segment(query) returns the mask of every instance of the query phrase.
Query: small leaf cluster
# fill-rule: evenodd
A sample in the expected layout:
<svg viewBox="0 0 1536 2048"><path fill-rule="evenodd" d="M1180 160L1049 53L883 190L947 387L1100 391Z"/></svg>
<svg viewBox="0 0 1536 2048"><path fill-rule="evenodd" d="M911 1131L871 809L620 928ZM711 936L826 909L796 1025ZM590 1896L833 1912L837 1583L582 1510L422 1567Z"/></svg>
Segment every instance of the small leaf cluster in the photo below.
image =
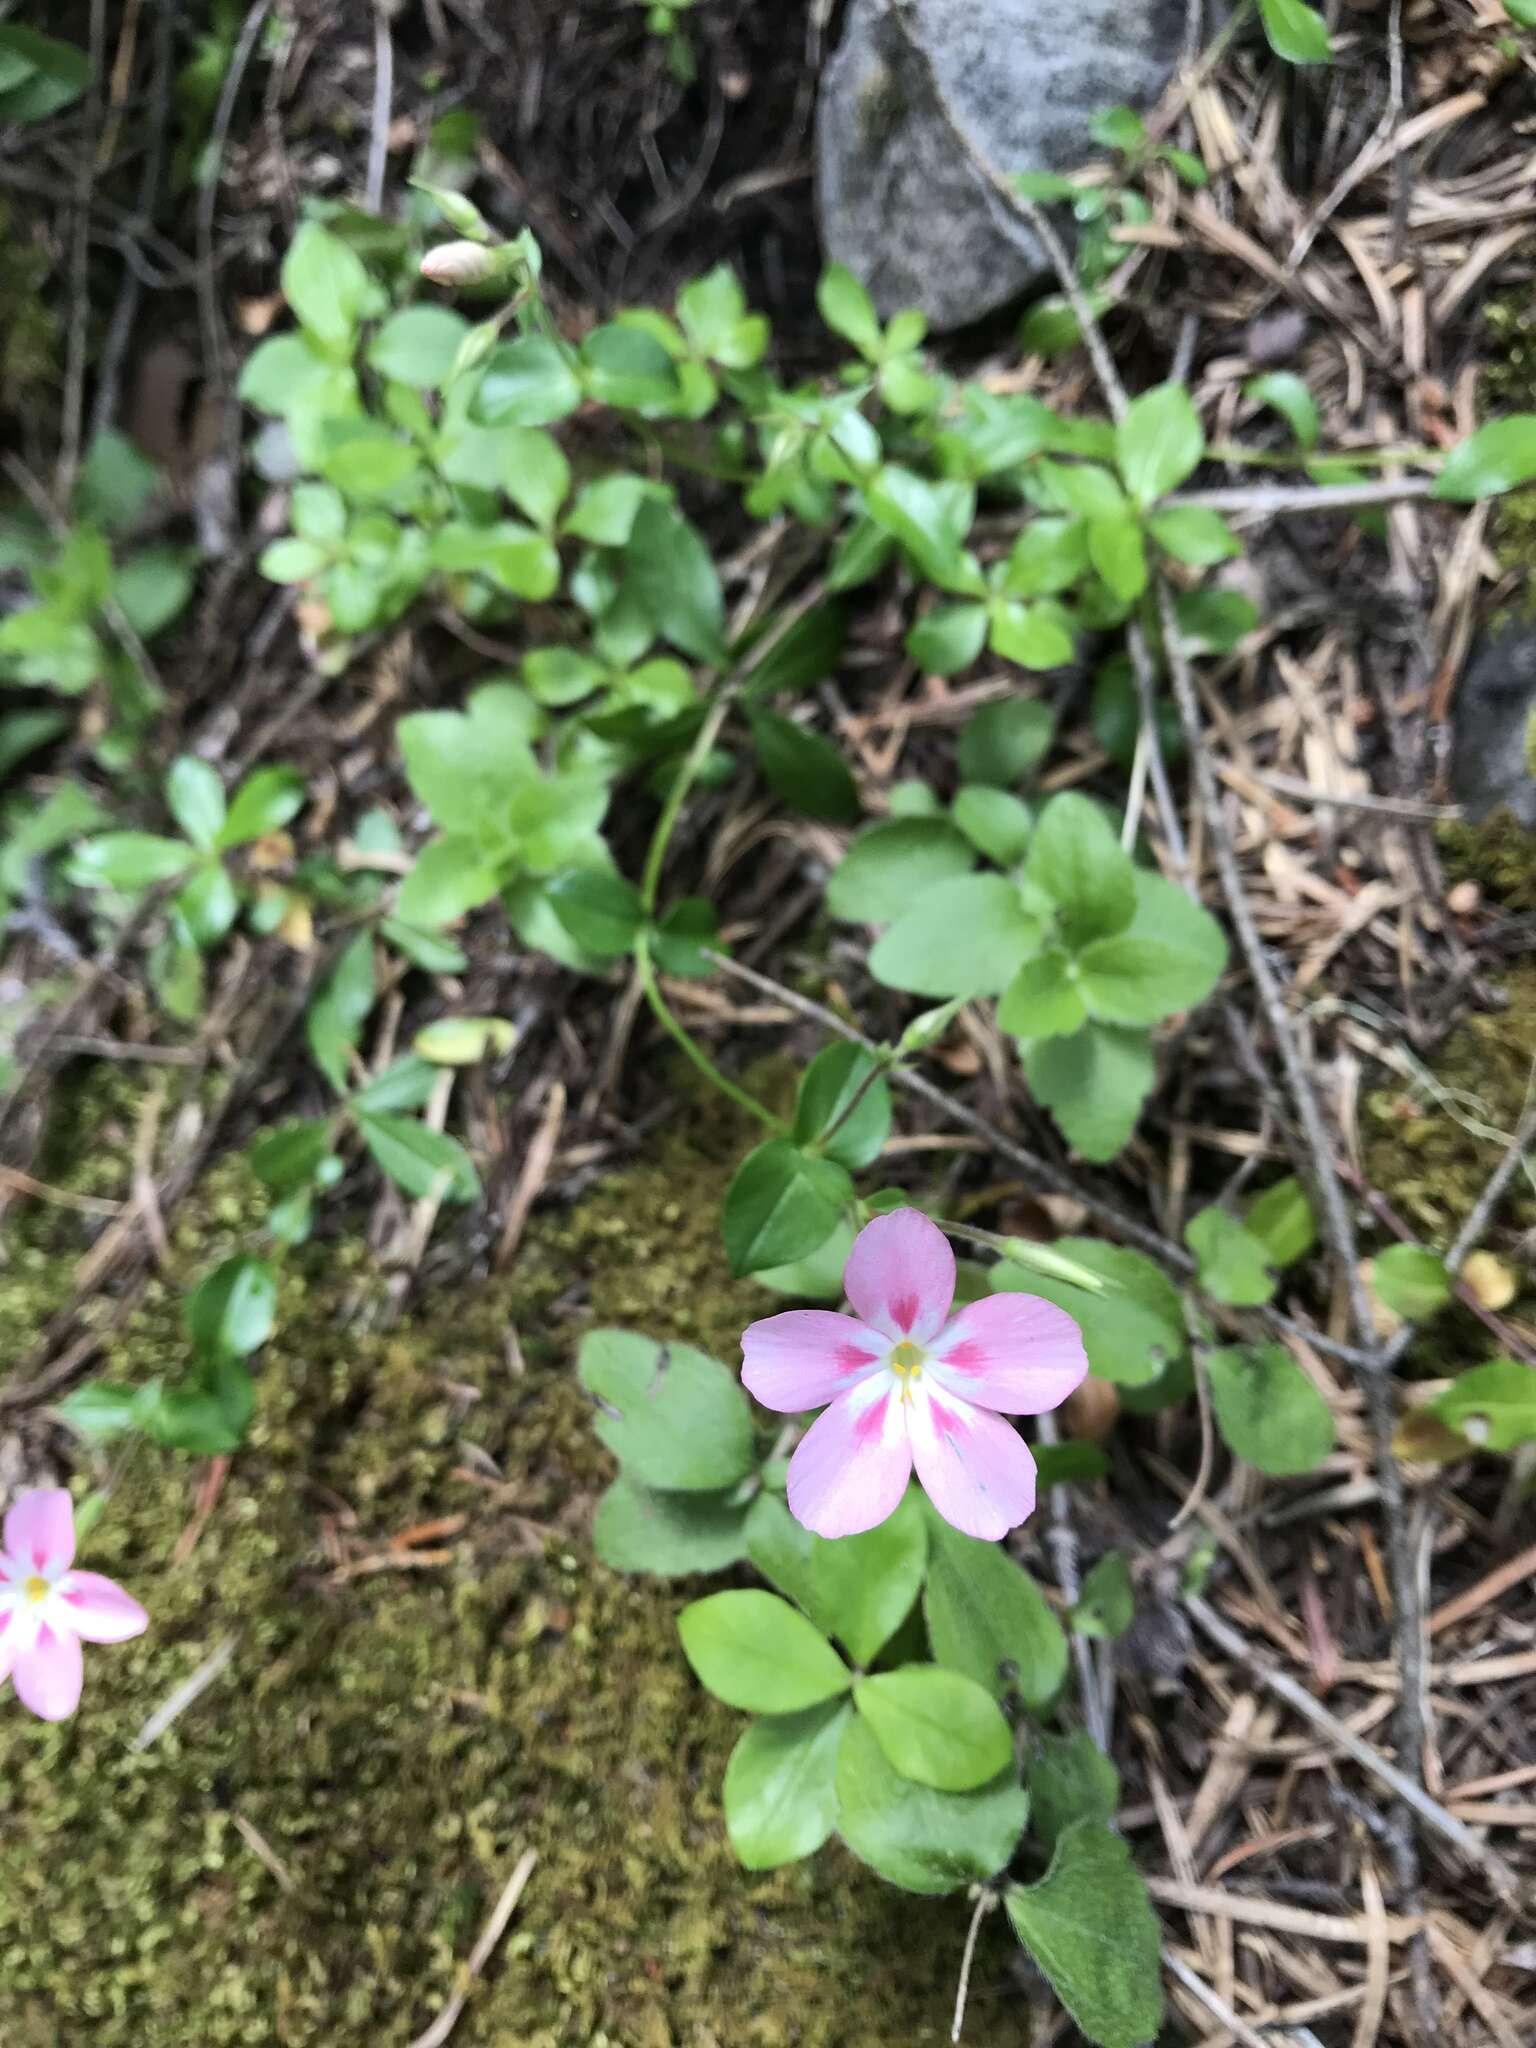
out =
<svg viewBox="0 0 1536 2048"><path fill-rule="evenodd" d="M10 511L0 523L0 569L21 575L29 597L0 619L0 681L74 698L94 688L102 691L110 718L93 749L102 766L114 771L131 763L138 739L161 698L139 656L182 612L193 590L195 551L187 546L135 537L163 481L159 472L121 433L108 429L94 436L76 481L67 524L56 533L26 507ZM46 729L16 723L37 713L11 713L0 724L0 748L17 758L63 728L59 718Z"/></svg>
<svg viewBox="0 0 1536 2048"><path fill-rule="evenodd" d="M998 1024L1017 1041L1027 1084L1083 1157L1111 1158L1128 1138L1155 1077L1150 1028L1209 996L1226 964L1226 944L1214 919L1185 893L1134 862L1098 805L1074 792L1059 793L1038 810L990 778L1013 779L1042 752L1050 727L1039 706L1011 703L988 708L961 746L961 762L981 779L963 785L949 814L901 817L861 834L830 882L828 905L839 916L888 925L869 955L872 975L891 986L932 997L998 997Z"/></svg>

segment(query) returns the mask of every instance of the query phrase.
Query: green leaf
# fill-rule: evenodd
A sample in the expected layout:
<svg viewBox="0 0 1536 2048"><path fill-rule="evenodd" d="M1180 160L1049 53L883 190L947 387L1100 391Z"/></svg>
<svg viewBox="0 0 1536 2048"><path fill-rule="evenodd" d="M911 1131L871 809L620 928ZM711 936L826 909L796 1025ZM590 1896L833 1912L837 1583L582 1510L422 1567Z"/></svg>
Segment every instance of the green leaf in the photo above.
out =
<svg viewBox="0 0 1536 2048"><path fill-rule="evenodd" d="M1411 1322L1432 1316L1449 1303L1453 1292L1450 1277L1442 1259L1424 1247L1410 1244L1396 1244L1373 1257L1371 1276L1374 1292L1388 1309Z"/></svg>
<svg viewBox="0 0 1536 2048"><path fill-rule="evenodd" d="M781 633L759 660L751 649L739 657L745 672L741 687L742 695L759 701L785 691L803 692L836 670L846 639L846 616L842 606L826 603L813 607ZM773 622L770 617L763 631L771 631Z"/></svg>
<svg viewBox="0 0 1536 2048"><path fill-rule="evenodd" d="M1095 141L1114 151L1129 155L1139 152L1147 144L1147 132L1141 117L1130 107L1121 105L1104 109L1092 117L1089 123L1089 131Z"/></svg>
<svg viewBox="0 0 1536 2048"><path fill-rule="evenodd" d="M1060 927L1067 944L1074 949L1119 933L1130 924L1136 908L1137 879L1134 866L1100 808L1088 798L1070 790L1054 796L1042 812L1030 844L1025 874L1056 903Z"/></svg>
<svg viewBox="0 0 1536 2048"><path fill-rule="evenodd" d="M285 417L323 393L337 396L336 410L340 413L356 410L355 380L351 371L339 371L314 340L302 333L286 333L262 342L246 360L239 377L238 394L243 403L269 415ZM339 398L338 384L348 386L350 405Z"/></svg>
<svg viewBox="0 0 1536 2048"><path fill-rule="evenodd" d="M931 886L964 875L975 866L975 855L960 832L940 818L905 817L874 826L858 836L828 882L827 905L834 917L883 924L899 917Z"/></svg>
<svg viewBox="0 0 1536 2048"><path fill-rule="evenodd" d="M1275 1183L1252 1201L1244 1219L1246 1228L1264 1244L1269 1265L1282 1268L1296 1262L1310 1250L1316 1241L1316 1226L1312 1205L1302 1185L1293 1175Z"/></svg>
<svg viewBox="0 0 1536 2048"><path fill-rule="evenodd" d="M1281 1345L1268 1344L1214 1349L1205 1358L1215 1418L1221 1434L1234 1454L1273 1477L1314 1471L1334 1448L1334 1421L1325 1398Z"/></svg>
<svg viewBox="0 0 1536 2048"><path fill-rule="evenodd" d="M1080 1596L1071 1613L1072 1626L1080 1635L1113 1639L1125 1631L1133 1618L1134 1602L1128 1565L1122 1553L1111 1550L1099 1559L1084 1578Z"/></svg>
<svg viewBox="0 0 1536 2048"><path fill-rule="evenodd" d="M235 790L226 819L218 835L217 844L222 850L238 846L285 827L303 806L306 794L306 780L297 769L282 764L257 769Z"/></svg>
<svg viewBox="0 0 1536 2048"><path fill-rule="evenodd" d="M533 524L545 529L552 528L570 488L570 467L556 440L546 432L538 429L509 426L499 429L509 460L500 480L502 490Z"/></svg>
<svg viewBox="0 0 1536 2048"><path fill-rule="evenodd" d="M1003 574L1002 587L1012 595L1031 597L1057 594L1072 589L1088 571L1087 529L1083 519L1039 516L1030 522L1013 546Z"/></svg>
<svg viewBox="0 0 1536 2048"><path fill-rule="evenodd" d="M990 1880L1010 1862L1028 1817L1028 1800L1011 1765L989 1785L965 1794L939 1793L899 1774L887 1760L870 1726L856 1714L845 1727L837 1761L835 1782L839 1834L857 1858L904 1891L938 1895Z"/></svg>
<svg viewBox="0 0 1536 2048"><path fill-rule="evenodd" d="M212 849L225 822L226 806L222 783L216 771L208 762L183 754L173 762L166 778L165 792L168 807L178 826L194 846L204 851Z"/></svg>
<svg viewBox="0 0 1536 2048"><path fill-rule="evenodd" d="M564 523L564 532L602 547L622 547L628 543L639 507L656 489L648 480L640 476L620 473L590 481L579 489Z"/></svg>
<svg viewBox="0 0 1536 2048"><path fill-rule="evenodd" d="M1145 510L1183 482L1199 464L1206 445L1203 430L1186 387L1170 382L1159 385L1133 400L1116 428L1116 456L1120 474L1133 500Z"/></svg>
<svg viewBox="0 0 1536 2048"><path fill-rule="evenodd" d="M747 716L758 763L768 784L783 800L810 816L841 823L855 822L863 811L853 777L843 756L830 741L777 713L750 707Z"/></svg>
<svg viewBox="0 0 1536 2048"><path fill-rule="evenodd" d="M1272 371L1250 379L1244 386L1244 394L1251 402L1267 405L1282 415L1290 426L1298 447L1308 452L1317 446L1320 430L1318 408L1306 382L1294 372Z"/></svg>
<svg viewBox="0 0 1536 2048"><path fill-rule="evenodd" d="M314 222L301 224L286 254L280 274L284 296L299 322L330 356L343 357L351 354L360 320L373 292L364 264L350 246Z"/></svg>
<svg viewBox="0 0 1536 2048"><path fill-rule="evenodd" d="M567 356L557 343L545 336L529 335L497 347L490 356L471 410L474 418L487 425L543 426L566 418L581 403L581 386Z"/></svg>
<svg viewBox="0 0 1536 2048"><path fill-rule="evenodd" d="M1180 594L1176 606L1179 635L1189 652L1231 652L1258 624L1258 613L1253 601L1237 590L1203 589Z"/></svg>
<svg viewBox="0 0 1536 2048"><path fill-rule="evenodd" d="M1027 778L1047 752L1054 732L1054 716L1049 706L1034 699L1013 697L979 708L964 728L957 748L956 763L962 782L1011 788Z"/></svg>
<svg viewBox="0 0 1536 2048"><path fill-rule="evenodd" d="M1174 506L1153 514L1148 523L1153 538L1164 551L1178 560L1198 566L1209 566L1242 553L1241 543L1219 514L1207 508L1194 506L1180 507Z"/></svg>
<svg viewBox="0 0 1536 2048"><path fill-rule="evenodd" d="M1328 63L1332 55L1330 34L1324 17L1303 0L1260 0L1260 11L1266 37L1277 55L1294 64Z"/></svg>
<svg viewBox="0 0 1536 2048"><path fill-rule="evenodd" d="M1226 942L1215 919L1181 889L1157 876L1138 871L1134 877L1135 913L1128 926L1111 937L1097 938L1079 954L1080 989L1092 1017L1109 1024L1146 1025L1201 1003L1215 987L1226 965Z"/></svg>
<svg viewBox="0 0 1536 2048"><path fill-rule="evenodd" d="M112 533L132 526L162 484L160 470L142 454L132 441L115 429L105 429L93 436L77 481L73 509L77 517Z"/></svg>
<svg viewBox="0 0 1536 2048"><path fill-rule="evenodd" d="M187 1329L197 1349L206 1356L244 1357L257 1349L268 1339L275 1324L277 1292L276 1273L268 1261L249 1254L237 1254L221 1262L202 1278L187 1297L183 1308Z"/></svg>
<svg viewBox="0 0 1536 2048"><path fill-rule="evenodd" d="M1536 479L1536 412L1490 420L1450 452L1433 486L1432 496L1464 503L1494 496Z"/></svg>
<svg viewBox="0 0 1536 2048"><path fill-rule="evenodd" d="M38 710L12 712L0 717L0 779L7 777L20 762L68 730L71 720L63 711Z"/></svg>
<svg viewBox="0 0 1536 2048"><path fill-rule="evenodd" d="M910 1491L887 1520L870 1531L838 1539L811 1538L810 1576L814 1594L813 1615L826 1630L842 1641L856 1664L867 1668L897 1631L913 1607L922 1584L927 1553L927 1531L919 1499Z"/></svg>
<svg viewBox="0 0 1536 2048"><path fill-rule="evenodd" d="M175 907L195 944L202 949L211 948L227 934L239 913L240 899L228 874L217 860L210 860L194 872L176 895Z"/></svg>
<svg viewBox="0 0 1536 2048"><path fill-rule="evenodd" d="M1148 575L1143 530L1136 516L1127 511L1088 521L1087 544L1091 564L1112 596L1127 606L1146 590Z"/></svg>
<svg viewBox="0 0 1536 2048"><path fill-rule="evenodd" d="M680 394L677 371L666 348L651 334L637 324L614 322L594 329L584 340L580 351L588 395L603 404L648 415L674 410Z"/></svg>
<svg viewBox="0 0 1536 2048"><path fill-rule="evenodd" d="M877 981L921 995L957 997L997 994L1039 942L1040 924L1025 909L1015 882L1001 875L963 875L931 886L881 937L869 956L869 969Z"/></svg>
<svg viewBox="0 0 1536 2048"><path fill-rule="evenodd" d="M732 1486L754 1468L751 1414L735 1374L720 1362L686 1345L664 1345L630 1332L600 1329L583 1338L577 1361L578 1378L600 1407L593 1427L600 1441L622 1462L629 1477L648 1487L668 1491L718 1491Z"/></svg>
<svg viewBox="0 0 1536 2048"><path fill-rule="evenodd" d="M258 562L260 573L269 580L284 585L307 581L320 573L331 559L330 551L318 543L296 538L284 538L270 544L262 552Z"/></svg>
<svg viewBox="0 0 1536 2048"><path fill-rule="evenodd" d="M713 963L705 957L705 949L719 950L721 943L716 913L708 902L699 898L685 898L670 906L656 926L652 935L651 949L658 967L666 975L703 979L714 972Z"/></svg>
<svg viewBox="0 0 1536 2048"><path fill-rule="evenodd" d="M616 958L630 951L646 919L638 891L621 876L603 869L573 868L555 876L548 885L548 899L565 928L582 948L600 958Z"/></svg>
<svg viewBox="0 0 1536 2048"><path fill-rule="evenodd" d="M966 569L960 553L974 513L974 491L970 486L940 485L897 465L885 464L864 492L868 514L906 550L921 571L943 587L977 595L982 585L979 569Z"/></svg>
<svg viewBox="0 0 1536 2048"><path fill-rule="evenodd" d="M470 324L459 314L443 306L424 304L401 309L384 322L372 339L366 353L368 364L381 376L416 389L438 389L449 380Z"/></svg>
<svg viewBox="0 0 1536 2048"><path fill-rule="evenodd" d="M972 784L959 789L951 809L954 822L979 851L1002 867L1013 867L1025 854L1033 826L1033 817L1027 806L1011 792L984 784Z"/></svg>
<svg viewBox="0 0 1536 2048"><path fill-rule="evenodd" d="M759 358L767 337L767 323L750 315L741 285L728 264L721 263L705 274L691 280L677 295L678 318L695 351L729 367L748 368Z"/></svg>
<svg viewBox="0 0 1536 2048"><path fill-rule="evenodd" d="M361 1029L374 1004L376 988L372 937L365 931L356 935L347 945L306 1015L306 1036L312 1056L338 1093L346 1093L349 1081L349 1054L359 1043Z"/></svg>
<svg viewBox="0 0 1536 2048"><path fill-rule="evenodd" d="M1117 1769L1084 1729L1067 1736L1042 1731L1035 1737L1035 1746L1027 1761L1026 1780L1030 1796L1033 1831L1047 1850L1053 1852L1057 1842L1068 1827L1083 1821L1106 1823L1112 1821L1119 1802L1120 1783Z"/></svg>
<svg viewBox="0 0 1536 2048"><path fill-rule="evenodd" d="M925 1594L925 1613L935 1661L965 1675L1000 1699L1015 1691L1032 1710L1041 1711L1055 1699L1066 1677L1068 1650L1065 1635L1032 1579L998 1544L980 1542L934 1519L930 1523L930 1553Z"/></svg>
<svg viewBox="0 0 1536 2048"><path fill-rule="evenodd" d="M243 1432L216 1394L191 1384L161 1390L157 1401L142 1416L141 1425L152 1440L166 1447L199 1456L231 1453L239 1448Z"/></svg>
<svg viewBox="0 0 1536 2048"><path fill-rule="evenodd" d="M286 1194L313 1181L322 1163L331 1153L330 1131L325 1121L318 1119L294 1120L264 1132L247 1152L247 1162L257 1179L277 1195Z"/></svg>
<svg viewBox="0 0 1536 2048"><path fill-rule="evenodd" d="M952 677L971 664L978 656L987 638L988 611L981 603L942 604L922 617L908 630L905 643L907 653L925 672Z"/></svg>
<svg viewBox="0 0 1536 2048"><path fill-rule="evenodd" d="M91 77L91 62L84 51L21 23L0 24L0 125L9 126L35 123L71 104L82 95Z"/></svg>
<svg viewBox="0 0 1536 2048"><path fill-rule="evenodd" d="M1037 1445L1034 1452L1037 1471L1037 1486L1042 1495L1057 1485L1097 1480L1106 1476L1110 1469L1108 1456L1095 1444L1075 1440L1054 1445Z"/></svg>
<svg viewBox="0 0 1536 2048"><path fill-rule="evenodd" d="M54 1413L88 1442L103 1441L139 1426L147 1409L158 1397L158 1381L147 1388L134 1388L105 1381L93 1381L79 1387L55 1405ZM147 1393L153 1397L149 1403L144 1400Z"/></svg>
<svg viewBox="0 0 1536 2048"><path fill-rule="evenodd" d="M1002 596L993 598L989 608L989 644L994 654L1033 671L1046 671L1070 665L1075 656L1075 639L1071 618L1060 605L1049 599L1031 604Z"/></svg>
<svg viewBox="0 0 1536 2048"><path fill-rule="evenodd" d="M1159 1928L1142 1879L1134 1868L1126 1842L1103 1826L1088 1820L1068 1828L1059 1838L1047 1876L1033 1886L1010 1885L1003 1896L1006 1910L1018 1936L1081 2031L1100 2048L1145 2048L1159 2033L1163 2020Z"/></svg>
<svg viewBox="0 0 1536 2048"><path fill-rule="evenodd" d="M382 1072L368 1078L351 1097L353 1109L368 1112L424 1108L435 1088L439 1077L431 1063L413 1053L394 1062Z"/></svg>
<svg viewBox="0 0 1536 2048"><path fill-rule="evenodd" d="M684 1652L697 1677L717 1698L746 1711L772 1714L795 1713L846 1692L853 1676L821 1633L783 1599L763 1591L747 1590L714 1594L685 1606L677 1621Z"/></svg>
<svg viewBox="0 0 1536 2048"><path fill-rule="evenodd" d="M845 266L835 263L825 268L818 282L816 294L817 307L826 325L853 345L869 361L878 361L883 351L883 335L881 325L868 292Z"/></svg>
<svg viewBox="0 0 1536 2048"><path fill-rule="evenodd" d="M482 856L477 840L448 837L431 840L420 850L398 893L397 910L407 925L432 930L452 923L469 911L488 901L498 891L499 871Z"/></svg>
<svg viewBox="0 0 1536 2048"><path fill-rule="evenodd" d="M87 840L77 848L69 863L70 878L80 887L108 886L132 894L185 873L196 859L195 850L184 841L140 832L120 831Z"/></svg>
<svg viewBox="0 0 1536 2048"><path fill-rule="evenodd" d="M1187 1340L1179 1292L1162 1270L1138 1252L1086 1238L1064 1238L1051 1247L1101 1276L1108 1285L1100 1294L1005 1261L992 1268L993 1290L1036 1294L1065 1310L1079 1325L1093 1375L1129 1388L1153 1383L1169 1364L1185 1355Z"/></svg>
<svg viewBox="0 0 1536 2048"><path fill-rule="evenodd" d="M889 1087L872 1056L855 1044L844 1042L825 1047L812 1061L799 1083L792 1133L797 1145L814 1148L827 1130L834 1132L822 1149L825 1156L855 1171L870 1164L877 1158L891 1132L891 1100Z"/></svg>
<svg viewBox="0 0 1536 2048"><path fill-rule="evenodd" d="M115 567L112 580L112 597L135 632L145 641L152 641L182 610L194 588L193 557L187 549L169 546L143 548Z"/></svg>
<svg viewBox="0 0 1536 2048"><path fill-rule="evenodd" d="M998 1003L997 1019L1000 1029L1022 1038L1040 1039L1077 1033L1086 1020L1087 1011L1075 977L1074 964L1064 950L1054 949L1024 962Z"/></svg>
<svg viewBox="0 0 1536 2048"><path fill-rule="evenodd" d="M1219 1205L1212 1205L1191 1216L1185 1228L1185 1241L1198 1259L1198 1285L1215 1299L1236 1306L1255 1306L1270 1300L1275 1291L1276 1280L1269 1268L1267 1246Z"/></svg>
<svg viewBox="0 0 1536 2048"><path fill-rule="evenodd" d="M1038 1102L1051 1111L1072 1148L1090 1163L1111 1160L1128 1140L1156 1078L1155 1059L1146 1033L1091 1022L1070 1037L1052 1037L1029 1044L1022 1054L1026 1079Z"/></svg>
<svg viewBox="0 0 1536 2048"><path fill-rule="evenodd" d="M409 1116L378 1111L357 1112L357 1126L374 1161L404 1194L416 1200L433 1194L449 1202L472 1202L480 1193L480 1181L470 1156L456 1139Z"/></svg>
<svg viewBox="0 0 1536 2048"><path fill-rule="evenodd" d="M748 1726L733 1750L725 1774L722 1796L728 1834L739 1861L750 1870L772 1869L813 1854L831 1836L837 1817L835 1782L838 1752L852 1712L845 1701L833 1700L795 1714L761 1719Z"/></svg>
<svg viewBox="0 0 1536 2048"><path fill-rule="evenodd" d="M1491 1452L1507 1453L1536 1438L1536 1371L1517 1361L1499 1358L1461 1373L1429 1407L1428 1413L1465 1436L1472 1445Z"/></svg>
<svg viewBox="0 0 1536 2048"><path fill-rule="evenodd" d="M611 1570L670 1578L721 1571L745 1557L746 1505L723 1493L654 1492L621 1472L599 1501L592 1529L593 1548L599 1560Z"/></svg>
<svg viewBox="0 0 1536 2048"><path fill-rule="evenodd" d="M974 1790L986 1784L1011 1764L1013 1753L1011 1732L995 1700L984 1688L963 1674L932 1665L911 1664L855 1682L855 1703L888 1760L900 1774L934 1790L956 1792Z"/></svg>
<svg viewBox="0 0 1536 2048"><path fill-rule="evenodd" d="M651 499L639 509L625 554L630 582L653 628L681 651L713 666L722 666L727 656L723 636L724 606L720 583L708 550L696 529L671 506Z"/></svg>
<svg viewBox="0 0 1536 2048"><path fill-rule="evenodd" d="M722 1217L722 1234L733 1271L738 1277L784 1264L815 1251L830 1233L854 1190L847 1170L832 1160L809 1155L787 1138L776 1138L758 1146L741 1162L727 1190Z"/></svg>

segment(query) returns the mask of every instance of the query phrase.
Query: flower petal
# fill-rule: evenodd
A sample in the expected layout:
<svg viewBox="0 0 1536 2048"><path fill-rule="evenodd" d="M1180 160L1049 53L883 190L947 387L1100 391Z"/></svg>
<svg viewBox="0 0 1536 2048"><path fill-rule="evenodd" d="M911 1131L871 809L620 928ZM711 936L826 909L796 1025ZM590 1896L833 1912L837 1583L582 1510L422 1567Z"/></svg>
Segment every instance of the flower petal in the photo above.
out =
<svg viewBox="0 0 1536 2048"><path fill-rule="evenodd" d="M53 1573L66 1570L73 1561L75 1546L72 1498L66 1489L34 1489L20 1495L7 1512L4 1523L5 1551L28 1570Z"/></svg>
<svg viewBox="0 0 1536 2048"><path fill-rule="evenodd" d="M844 1281L848 1297L858 1317L893 1340L910 1339L923 1345L941 1331L953 1300L956 1272L955 1256L946 1237L931 1220L915 1209L903 1208L873 1219L857 1236L845 1268Z"/></svg>
<svg viewBox="0 0 1536 2048"><path fill-rule="evenodd" d="M810 1429L791 1458L786 1495L791 1512L805 1527L826 1538L862 1533L887 1519L900 1503L911 1474L912 1459L903 1407L887 1374L866 1380L834 1402Z"/></svg>
<svg viewBox="0 0 1536 2048"><path fill-rule="evenodd" d="M754 1322L742 1335L742 1382L760 1405L779 1412L796 1413L822 1406L848 1390L850 1384L874 1367L887 1349L886 1340L850 1317L827 1310L801 1310L782 1313Z"/></svg>
<svg viewBox="0 0 1536 2048"><path fill-rule="evenodd" d="M142 1606L109 1578L90 1571L72 1571L56 1588L57 1603L67 1611L60 1621L85 1641L100 1643L122 1642L143 1633L148 1624L148 1615Z"/></svg>
<svg viewBox="0 0 1536 2048"><path fill-rule="evenodd" d="M919 1390L908 1412L912 1450L918 1477L939 1515L966 1534L986 1540L997 1540L1028 1517L1035 1503L1035 1466L1031 1454L1016 1430L999 1416L951 1396Z"/></svg>
<svg viewBox="0 0 1536 2048"><path fill-rule="evenodd" d="M44 1720L59 1721L74 1712L81 1694L83 1659L79 1637L44 1626L32 1647L17 1656L12 1674L16 1693L24 1706Z"/></svg>
<svg viewBox="0 0 1536 2048"><path fill-rule="evenodd" d="M1028 1294L1003 1292L964 1306L934 1343L931 1358L940 1379L968 1401L1009 1414L1040 1414L1056 1408L1080 1385L1089 1368L1080 1330L1071 1316L1050 1302Z"/></svg>

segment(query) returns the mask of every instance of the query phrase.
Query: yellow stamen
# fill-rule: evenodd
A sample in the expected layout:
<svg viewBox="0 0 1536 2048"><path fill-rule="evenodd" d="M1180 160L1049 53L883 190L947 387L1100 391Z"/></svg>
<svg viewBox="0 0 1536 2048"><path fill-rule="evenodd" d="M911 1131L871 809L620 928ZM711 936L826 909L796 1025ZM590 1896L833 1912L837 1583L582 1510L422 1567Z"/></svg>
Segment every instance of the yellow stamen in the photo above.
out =
<svg viewBox="0 0 1536 2048"><path fill-rule="evenodd" d="M890 1355L890 1364L893 1370L904 1377L920 1376L925 1357L924 1351L912 1341L902 1341L896 1345Z"/></svg>
<svg viewBox="0 0 1536 2048"><path fill-rule="evenodd" d="M34 1574L25 1581L23 1590L27 1598L34 1602L39 1602L46 1598L50 1590L49 1582L41 1576Z"/></svg>

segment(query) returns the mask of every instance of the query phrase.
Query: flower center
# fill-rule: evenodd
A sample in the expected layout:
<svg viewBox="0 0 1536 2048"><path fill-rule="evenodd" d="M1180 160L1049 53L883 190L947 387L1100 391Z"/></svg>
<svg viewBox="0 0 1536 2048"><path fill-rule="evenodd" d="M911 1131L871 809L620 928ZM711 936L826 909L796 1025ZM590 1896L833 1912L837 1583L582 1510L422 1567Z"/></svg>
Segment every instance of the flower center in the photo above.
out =
<svg viewBox="0 0 1536 2048"><path fill-rule="evenodd" d="M42 1575L34 1574L25 1581L22 1589L27 1599L35 1603L44 1600L50 1591L50 1584Z"/></svg>
<svg viewBox="0 0 1536 2048"><path fill-rule="evenodd" d="M920 1377L926 1356L922 1348L909 1340L902 1340L891 1350L888 1361L891 1368L905 1383ZM905 1399L907 1389L904 1385L903 1393Z"/></svg>

